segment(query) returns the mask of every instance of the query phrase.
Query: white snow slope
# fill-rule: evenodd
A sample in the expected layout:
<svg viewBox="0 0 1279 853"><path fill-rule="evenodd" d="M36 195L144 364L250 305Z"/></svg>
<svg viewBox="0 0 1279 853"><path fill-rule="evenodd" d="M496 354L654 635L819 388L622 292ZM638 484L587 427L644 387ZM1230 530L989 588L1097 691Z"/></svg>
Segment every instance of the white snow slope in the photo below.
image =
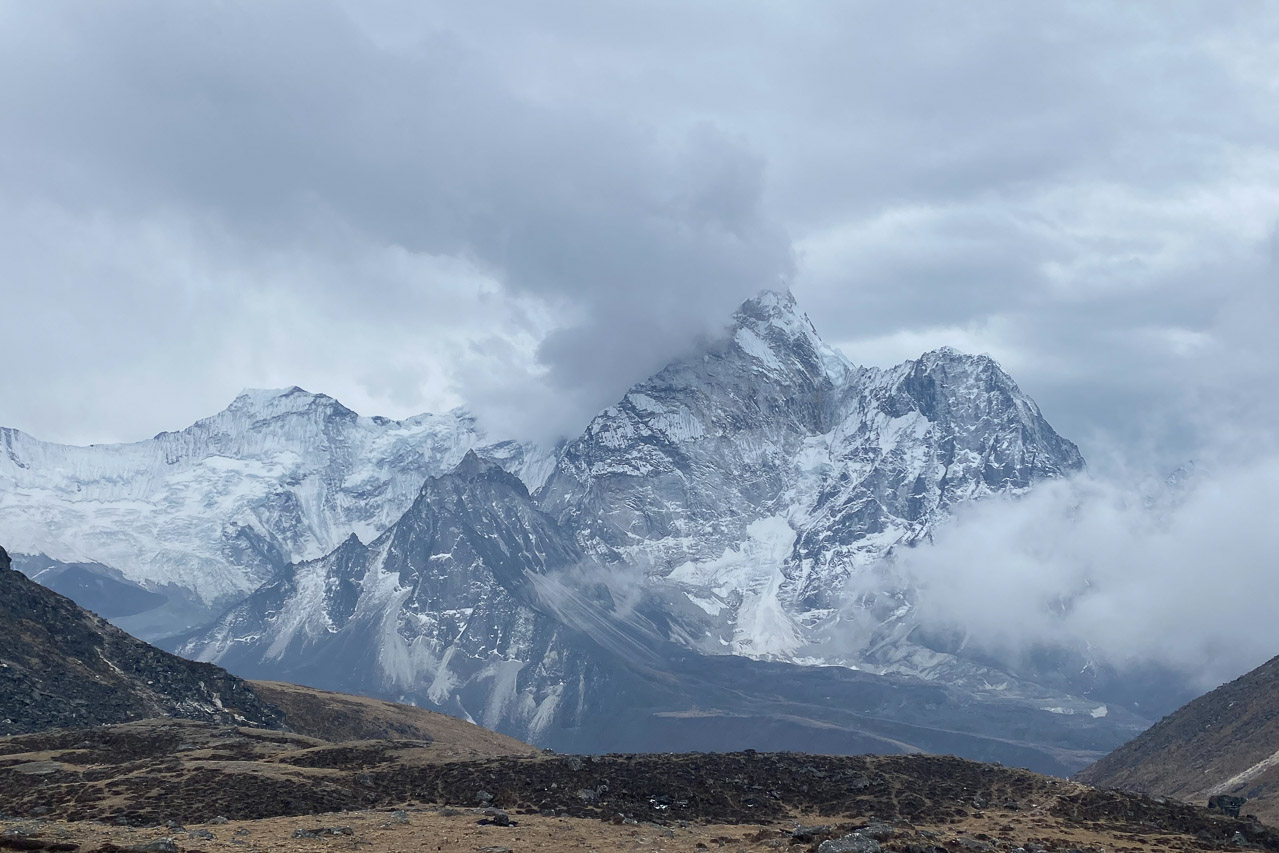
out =
<svg viewBox="0 0 1279 853"><path fill-rule="evenodd" d="M288 562L318 558L354 534L369 542L387 528L406 510L426 479L454 467L469 449L479 448L535 488L554 465L552 455L516 442L489 443L473 418L461 409L438 415L425 414L401 421L359 416L332 398L295 388L244 391L227 409L188 428L135 443L75 447L41 442L17 430L0 428L0 539L10 551L45 554L64 561L93 560L114 567L128 578L151 588L175 585L210 605L244 597Z"/></svg>

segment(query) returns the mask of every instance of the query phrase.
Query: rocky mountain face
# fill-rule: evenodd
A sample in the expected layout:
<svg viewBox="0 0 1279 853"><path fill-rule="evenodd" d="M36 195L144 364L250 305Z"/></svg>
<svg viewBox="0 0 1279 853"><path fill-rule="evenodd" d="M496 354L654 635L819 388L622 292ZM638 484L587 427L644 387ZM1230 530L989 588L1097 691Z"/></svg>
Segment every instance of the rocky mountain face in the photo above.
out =
<svg viewBox="0 0 1279 853"><path fill-rule="evenodd" d="M353 536L324 558L292 565L224 615L216 625L183 643L180 654L221 663L242 674L377 695L393 695L474 719L489 727L538 733L555 716L571 724L573 715L557 715L561 699L568 709L591 673L558 621L529 605L534 599L532 576L574 564L582 556L575 543L535 506L522 482L495 464L470 452L451 473L428 480L411 506L392 528L366 546Z"/></svg>
<svg viewBox="0 0 1279 853"><path fill-rule="evenodd" d="M565 749L791 748L833 752L939 750L1066 773L1140 730L1146 721L1072 690L1072 674L1025 678L923 632L913 616L912 590L892 573L892 554L923 540L964 501L1020 494L1043 480L1079 471L1084 461L993 360L942 349L888 370L857 368L824 344L788 294L764 294L742 306L723 338L633 388L564 449L544 485L532 492L482 453L468 455L450 472L430 479L395 525L367 545L354 538L320 558L291 565L208 629L185 638L180 653L224 664L238 673L409 700L467 717L533 742Z"/></svg>
<svg viewBox="0 0 1279 853"><path fill-rule="evenodd" d="M1064 773L1079 767L1140 727L1130 719L1052 714L1017 700L989 697L980 703L966 691L895 676L879 676L842 667L812 667L726 655L702 655L670 638L679 635L663 596L624 597L608 585L611 564L588 556L528 494L521 481L472 453L451 473L430 480L398 524L367 546L353 539L325 557L292 567L227 613L217 625L188 639L179 653L217 662L246 677L291 680L326 688L372 694L440 709L554 749L580 751L767 748L836 752L954 752Z"/></svg>
<svg viewBox="0 0 1279 853"><path fill-rule="evenodd" d="M69 727L86 727L161 716L217 723L279 729L284 727L284 714L257 696L249 685L216 666L182 659L138 640L10 568L10 557L0 548L0 735Z"/></svg>
<svg viewBox="0 0 1279 853"><path fill-rule="evenodd" d="M1128 743L1078 774L1079 780L1095 786L1119 788L1206 804L1212 798L1224 799L1228 810L1240 808L1273 825L1279 818L1279 696L1279 656L1230 683L1221 686L1186 705Z"/></svg>
<svg viewBox="0 0 1279 853"><path fill-rule="evenodd" d="M774 748L950 752L1064 772L1079 769L1147 723L1100 689L1086 658L1049 649L1023 672L919 623L912 586L894 572L894 554L922 542L965 501L1017 496L1045 480L1079 472L1084 461L992 359L941 349L886 370L857 367L825 344L789 294L765 293L741 306L720 338L634 387L554 456L518 443L488 444L464 412L394 422L359 417L329 398L300 391L247 393L215 418L141 444L86 449L45 445L10 430L0 434L0 532L16 530L25 549L110 564L129 582L204 606L232 602L218 621L175 640L184 655L223 664L239 674L413 701L560 749Z"/></svg>
<svg viewBox="0 0 1279 853"><path fill-rule="evenodd" d="M695 606L685 627L688 643L703 652L909 671L937 664L906 660L896 642L894 657L873 662L868 652L885 632L910 632L910 595L888 576L853 600L848 585L881 565L894 550L921 541L960 502L996 495L1017 495L1042 480L1079 471L1084 463L1076 447L1056 434L1035 405L990 358L941 349L888 370L857 368L824 344L789 294L766 293L742 306L724 338L700 355L676 363L637 386L593 421L583 436L568 445L539 496L541 505L592 555L614 550L658 585L678 591Z"/></svg>
<svg viewBox="0 0 1279 853"><path fill-rule="evenodd" d="M245 391L224 411L184 429L132 444L73 447L41 442L18 431L0 428L0 536L17 552L70 563L91 561L111 568L124 579L166 597L168 603L144 616L120 621L143 637L159 638L209 620L293 562L318 558L354 534L368 541L387 529L411 504L424 479L452 468L474 446L536 485L554 461L528 444L488 442L472 417L462 410L399 421L359 416L332 398L296 388L274 391Z"/></svg>

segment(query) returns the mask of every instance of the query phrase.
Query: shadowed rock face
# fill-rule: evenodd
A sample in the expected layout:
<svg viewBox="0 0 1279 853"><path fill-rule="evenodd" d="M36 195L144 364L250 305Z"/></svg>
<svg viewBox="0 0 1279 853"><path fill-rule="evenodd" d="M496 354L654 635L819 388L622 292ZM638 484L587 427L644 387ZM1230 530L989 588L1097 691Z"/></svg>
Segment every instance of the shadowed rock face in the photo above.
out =
<svg viewBox="0 0 1279 853"><path fill-rule="evenodd" d="M160 716L283 729L284 715L257 697L248 685L219 667L191 662L162 651L136 639L12 569L8 554L0 549L0 733L9 734L61 727L97 725Z"/></svg>

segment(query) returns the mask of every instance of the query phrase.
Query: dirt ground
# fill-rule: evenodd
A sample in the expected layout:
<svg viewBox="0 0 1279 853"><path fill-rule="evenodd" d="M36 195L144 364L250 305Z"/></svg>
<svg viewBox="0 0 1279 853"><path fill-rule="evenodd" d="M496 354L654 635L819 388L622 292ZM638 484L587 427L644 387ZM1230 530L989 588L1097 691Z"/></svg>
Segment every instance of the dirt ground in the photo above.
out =
<svg viewBox="0 0 1279 853"><path fill-rule="evenodd" d="M482 808L460 809L408 803L403 810L383 809L160 828L121 827L92 822L26 820L5 822L0 833L0 849L34 849L112 853L118 851L254 853L258 851L292 851L296 853L335 853L342 850L369 853L512 853L547 851L611 853L615 851L716 851L815 850L824 838L836 838L866 825L868 821L823 821L820 817L803 815L769 824L686 824L622 823L583 818L510 815L511 825L499 826ZM897 823L882 844L885 851L1034 850L1121 853L1222 850L1224 845L1181 834L1124 832L1084 826L1067 826L1046 808L1019 813L992 811L956 824L932 825ZM792 837L796 825L829 827L829 831Z"/></svg>

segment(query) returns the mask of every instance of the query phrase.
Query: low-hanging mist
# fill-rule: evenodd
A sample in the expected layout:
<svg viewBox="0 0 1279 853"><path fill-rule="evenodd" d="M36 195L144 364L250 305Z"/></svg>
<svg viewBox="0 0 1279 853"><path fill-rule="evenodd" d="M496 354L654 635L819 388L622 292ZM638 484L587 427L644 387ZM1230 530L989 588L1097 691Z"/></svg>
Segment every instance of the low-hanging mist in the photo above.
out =
<svg viewBox="0 0 1279 853"><path fill-rule="evenodd" d="M999 499L971 504L936 532L933 543L899 551L894 571L917 590L916 613L924 626L962 631L969 643L1009 661L1039 645L1083 648L1096 659L1116 667L1152 664L1179 670L1196 688L1208 688L1237 676L1279 653L1279 588L1264 581L1274 571L1273 509L1279 502L1279 456L1271 455L1246 465L1178 473L1161 489L1153 491L1085 475L1041 486L1020 499Z"/></svg>

